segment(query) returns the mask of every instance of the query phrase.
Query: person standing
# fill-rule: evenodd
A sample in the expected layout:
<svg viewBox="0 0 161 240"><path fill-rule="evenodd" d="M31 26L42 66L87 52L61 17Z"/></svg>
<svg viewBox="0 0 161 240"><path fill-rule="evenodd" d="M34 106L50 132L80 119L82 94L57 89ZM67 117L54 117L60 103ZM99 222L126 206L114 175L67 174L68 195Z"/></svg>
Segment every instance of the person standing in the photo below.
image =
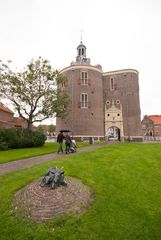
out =
<svg viewBox="0 0 161 240"><path fill-rule="evenodd" d="M63 147L62 147L64 136L62 132L60 130L60 132L57 137L57 141L59 144L57 153L59 154L61 151L63 154Z"/></svg>

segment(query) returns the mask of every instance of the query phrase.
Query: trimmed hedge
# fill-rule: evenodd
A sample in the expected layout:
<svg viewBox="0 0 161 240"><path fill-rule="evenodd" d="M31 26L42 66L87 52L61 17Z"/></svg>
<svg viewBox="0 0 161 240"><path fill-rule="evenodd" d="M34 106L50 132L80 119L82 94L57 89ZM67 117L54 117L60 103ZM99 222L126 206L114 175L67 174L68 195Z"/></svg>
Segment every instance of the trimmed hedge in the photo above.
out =
<svg viewBox="0 0 161 240"><path fill-rule="evenodd" d="M2 130L0 127L0 150L16 149L21 148L26 148L37 147L41 146L45 143L46 137L42 132L36 131L31 131L27 129L17 128L13 128L7 129L3 128Z"/></svg>

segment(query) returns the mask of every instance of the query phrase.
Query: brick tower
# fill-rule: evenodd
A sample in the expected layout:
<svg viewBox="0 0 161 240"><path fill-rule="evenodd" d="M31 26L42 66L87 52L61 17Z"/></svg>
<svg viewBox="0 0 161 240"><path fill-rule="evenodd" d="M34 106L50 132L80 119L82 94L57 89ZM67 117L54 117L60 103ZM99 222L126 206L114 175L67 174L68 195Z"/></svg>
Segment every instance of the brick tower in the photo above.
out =
<svg viewBox="0 0 161 240"><path fill-rule="evenodd" d="M141 130L140 107L139 94L138 71L132 69L128 69L104 73L100 65L91 66L90 59L86 57L86 47L81 41L77 48L77 52L76 61L72 62L70 66L63 69L61 73L67 77L67 84L58 87L64 88L68 91L70 99L69 113L65 120L58 118L56 120L56 130L65 129L70 129L72 134L75 139L87 139L92 136L95 140L110 139L110 137L123 141L142 141Z"/></svg>

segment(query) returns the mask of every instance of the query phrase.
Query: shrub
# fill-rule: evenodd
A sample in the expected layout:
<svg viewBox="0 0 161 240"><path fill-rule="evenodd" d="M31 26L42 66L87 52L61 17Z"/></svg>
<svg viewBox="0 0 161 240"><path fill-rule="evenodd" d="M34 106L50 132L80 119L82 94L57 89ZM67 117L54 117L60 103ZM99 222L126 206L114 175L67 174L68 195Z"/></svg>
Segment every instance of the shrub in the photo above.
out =
<svg viewBox="0 0 161 240"><path fill-rule="evenodd" d="M33 146L36 147L41 146L45 143L46 137L43 133L39 132L33 132L34 134L32 136Z"/></svg>
<svg viewBox="0 0 161 240"><path fill-rule="evenodd" d="M8 150L8 144L5 142L0 142L0 151L7 150Z"/></svg>
<svg viewBox="0 0 161 240"><path fill-rule="evenodd" d="M46 137L42 132L32 131L27 130L29 129L13 128L11 129L0 129L0 150L14 149L21 148L26 148L42 146L45 143Z"/></svg>

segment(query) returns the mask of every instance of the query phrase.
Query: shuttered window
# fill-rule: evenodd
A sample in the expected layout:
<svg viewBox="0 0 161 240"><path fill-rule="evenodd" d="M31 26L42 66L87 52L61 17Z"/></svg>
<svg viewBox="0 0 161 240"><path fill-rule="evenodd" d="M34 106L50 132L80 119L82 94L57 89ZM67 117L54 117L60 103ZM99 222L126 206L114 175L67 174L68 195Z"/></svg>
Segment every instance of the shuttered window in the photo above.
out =
<svg viewBox="0 0 161 240"><path fill-rule="evenodd" d="M81 85L88 85L88 73L89 72L83 71L79 74L81 74L80 78L81 80Z"/></svg>
<svg viewBox="0 0 161 240"><path fill-rule="evenodd" d="M80 96L80 102L81 108L88 108L88 94L84 93L83 92Z"/></svg>

